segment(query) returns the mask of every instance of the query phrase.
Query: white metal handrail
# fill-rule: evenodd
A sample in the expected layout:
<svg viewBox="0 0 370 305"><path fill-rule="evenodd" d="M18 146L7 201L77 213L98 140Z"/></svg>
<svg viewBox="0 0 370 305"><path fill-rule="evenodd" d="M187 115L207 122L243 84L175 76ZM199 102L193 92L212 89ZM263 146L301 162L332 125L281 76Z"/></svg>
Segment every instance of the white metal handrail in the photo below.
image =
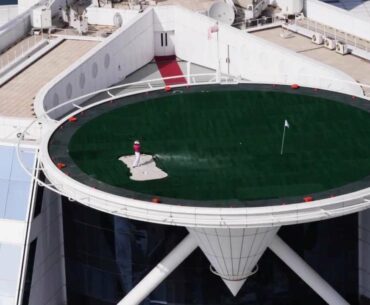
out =
<svg viewBox="0 0 370 305"><path fill-rule="evenodd" d="M180 75L176 76L139 81L125 84L122 84L102 89L92 92L86 94L72 99L62 103L50 109L47 109L43 115L44 118L48 117L48 114L53 112L60 108L70 104L77 106L78 104L77 102L97 95L102 93L106 93L109 95L114 90L123 89L131 87L138 87L145 88L144 92L152 89L156 90L160 89L164 89L163 82L164 80L168 80L182 78L184 77L184 75ZM217 75L214 73L205 73L201 74L197 74L185 75L188 80L187 85L197 85L202 84L217 83ZM194 77L214 77L208 81L194 82ZM228 76L223 76L222 78L223 82L231 82L235 81L235 78ZM125 96L125 94L118 94L113 98L117 98ZM93 104L91 104L95 106L105 101L105 99ZM144 90L139 90L136 92L130 92L130 94L135 94L140 93ZM183 83L178 85L173 85L170 87L183 86ZM91 105L87 106L83 108L90 108ZM153 84L157 84L154 88ZM107 100L112 100L112 97L109 99Z"/></svg>
<svg viewBox="0 0 370 305"><path fill-rule="evenodd" d="M39 184L62 195L58 190L52 187L52 184L49 185L33 176L32 173L33 170L28 168L22 161L20 154L20 146L30 128L37 123L42 123L46 120L50 120L49 114L67 105L72 105L76 110L66 115L58 120L53 120L56 122L63 122L70 117L88 109L109 101L113 99L118 99L126 96L150 91L154 91L167 88L163 84L164 80L176 79L184 76L183 74L178 76L174 76L141 81L118 85L92 92L75 98L62 103L50 109L46 110L42 116L34 120L26 126L19 138L17 145L17 157L23 169L34 179L36 179ZM206 73L202 74L193 74L189 75L188 83L185 85L201 85L213 83L236 83L233 78L223 76L219 81L217 80L218 76L214 73ZM79 106L76 102L102 93L107 93L109 97L83 107ZM111 91L131 87L139 86L144 85L140 90L114 95L110 93ZM197 77L211 77L210 81L194 82ZM184 87L183 83L178 85L172 85L171 88ZM158 84L155 88L151 83L159 83L162 82L162 85Z"/></svg>
<svg viewBox="0 0 370 305"><path fill-rule="evenodd" d="M45 118L49 118L48 114L53 112L69 104L73 105L77 108L84 109L79 107L77 102L97 95L102 93L106 93L109 95L114 90L123 89L142 85L149 87L144 91L163 89L166 87L160 84L165 80L177 79L185 76L183 75L179 75L163 78L159 78L134 82L130 83L117 85L92 92L86 94L66 101L52 108L46 110L42 117ZM200 74L195 74L185 75L187 81L187 85L199 85L213 83L250 83L251 81L243 80L239 78L231 76L220 76L215 73L204 73ZM370 89L370 84L368 84L346 80L330 78L316 75L304 74L300 74L300 77L307 77L315 81L318 85L314 87L323 89L320 82L323 80L332 81L339 83L357 86L359 86ZM286 81L280 81L283 79L287 80L293 75L289 74L269 74L258 72L253 72L253 75L263 78L267 76L271 79L275 79L275 84L284 85L291 84ZM203 81L197 82L195 78L203 78L206 77L214 77L208 81ZM119 98L125 96L125 94L114 95L114 98ZM266 83L266 81L253 81L255 83ZM367 97L358 95L356 97L365 98ZM155 87L151 84L156 84L155 83L159 84ZM92 104L92 105L96 106L99 102ZM139 91L134 93L141 93L141 90L137 90ZM180 87L184 84L176 85ZM104 103L105 100L99 101ZM331 89L327 88L325 89L329 90ZM134 92L129 93L133 94ZM108 100L112 99L112 97Z"/></svg>
<svg viewBox="0 0 370 305"><path fill-rule="evenodd" d="M57 181L63 180L63 184L56 185L44 183L32 174L32 170L27 168L21 158L20 149L25 133L34 124L49 119L49 114L67 105L71 105L74 111L63 116L59 121L55 121L57 127L65 122L68 118L88 109L109 101L131 95L150 91L166 89L162 78L152 80L142 81L114 86L84 95L65 102L46 111L41 117L29 124L23 133L17 145L17 156L21 165L28 174L41 185L61 195L68 197L72 200L76 200L88 206L117 215L148 221L177 225L194 226L198 225L211 227L215 226L226 227L254 226L256 227L269 225L276 226L328 218L355 212L369 207L370 203L366 198L370 195L370 188L356 192L332 198L315 201L309 204L293 204L278 206L251 208L209 208L174 206L165 204L155 205L137 200L122 197L97 190L91 191L89 187L72 179L57 169L48 156L47 149L45 151L43 169L47 163L53 170L53 174L58 175ZM171 85L173 89L179 88L190 85L251 83L247 81L228 76L222 76L212 73L207 74L200 74L184 75L188 80L188 84ZM106 92L108 97L91 104L84 106L78 105L78 101ZM112 96L112 90L139 87L139 90L120 93ZM183 76L166 77L165 79L175 79ZM359 85L358 83L343 81L350 84ZM159 82L163 83L157 87L153 87ZM49 137L53 132L49 131ZM124 205L121 199L125 200ZM206 76L208 80L204 80Z"/></svg>
<svg viewBox="0 0 370 305"><path fill-rule="evenodd" d="M324 36L334 39L363 50L370 53L370 41L337 29L319 22L312 20L308 18L302 18L300 19L296 19L290 24L288 26L293 24L293 25L301 27L306 29L323 35Z"/></svg>
<svg viewBox="0 0 370 305"><path fill-rule="evenodd" d="M38 36L37 35L33 35L33 36L28 37L26 41L21 41L12 47L14 49L12 50L7 50L0 54L0 72L7 67L14 63L18 60L26 55L28 51L29 51L33 48L39 43L43 41L43 39L42 35Z"/></svg>

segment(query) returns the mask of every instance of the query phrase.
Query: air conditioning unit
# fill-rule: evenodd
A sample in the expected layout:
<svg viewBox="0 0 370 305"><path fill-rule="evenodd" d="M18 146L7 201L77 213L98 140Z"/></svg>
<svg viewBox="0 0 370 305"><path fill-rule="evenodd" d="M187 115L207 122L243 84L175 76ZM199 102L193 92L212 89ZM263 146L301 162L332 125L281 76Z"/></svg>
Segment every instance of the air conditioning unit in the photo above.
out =
<svg viewBox="0 0 370 305"><path fill-rule="evenodd" d="M329 49L332 50L336 49L336 44L335 40L327 37L325 38L324 39L324 46Z"/></svg>
<svg viewBox="0 0 370 305"><path fill-rule="evenodd" d="M317 33L316 33L312 35L312 42L319 45L323 44L324 40L324 38L321 34Z"/></svg>
<svg viewBox="0 0 370 305"><path fill-rule="evenodd" d="M44 6L33 9L32 14L31 23L32 27L36 28L37 29L46 29L51 28L52 24L52 14L51 9L45 6Z"/></svg>
<svg viewBox="0 0 370 305"><path fill-rule="evenodd" d="M338 41L336 44L336 52L340 54L344 55L348 53L348 49L346 44Z"/></svg>

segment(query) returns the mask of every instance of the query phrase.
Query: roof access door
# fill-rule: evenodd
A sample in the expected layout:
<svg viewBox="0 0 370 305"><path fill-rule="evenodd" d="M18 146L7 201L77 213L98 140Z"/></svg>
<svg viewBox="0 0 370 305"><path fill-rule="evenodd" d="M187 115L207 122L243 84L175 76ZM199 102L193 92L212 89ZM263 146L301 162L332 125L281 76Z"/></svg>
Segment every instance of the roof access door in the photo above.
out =
<svg viewBox="0 0 370 305"><path fill-rule="evenodd" d="M174 36L174 31L168 31L164 32L155 32L155 55L158 56L164 56L175 55Z"/></svg>

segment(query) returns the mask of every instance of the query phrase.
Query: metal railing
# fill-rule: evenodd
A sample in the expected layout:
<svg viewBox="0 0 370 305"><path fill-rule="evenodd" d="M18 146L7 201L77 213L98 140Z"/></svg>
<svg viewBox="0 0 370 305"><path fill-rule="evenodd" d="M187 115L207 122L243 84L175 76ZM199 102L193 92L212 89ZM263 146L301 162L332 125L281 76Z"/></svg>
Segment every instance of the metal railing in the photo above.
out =
<svg viewBox="0 0 370 305"><path fill-rule="evenodd" d="M277 25L282 23L281 19L279 17L273 16L271 17L263 17L255 19L243 20L242 18L238 18L234 21L233 26L242 29L258 28L259 27L269 25Z"/></svg>
<svg viewBox="0 0 370 305"><path fill-rule="evenodd" d="M30 36L23 40L19 42L15 45L0 55L0 71L2 70L24 56L28 51L34 47L43 40L43 35L32 35L34 36Z"/></svg>
<svg viewBox="0 0 370 305"><path fill-rule="evenodd" d="M324 36L346 44L358 48L367 52L370 52L370 41L361 38L321 23L307 18L299 18L292 20L289 24L285 25L288 27L292 25L301 27L310 31L321 34Z"/></svg>
<svg viewBox="0 0 370 305"><path fill-rule="evenodd" d="M130 94L137 93L165 88L164 83L165 80L173 80L187 78L187 85L200 85L214 83L219 83L223 84L228 83L271 83L283 85L292 85L292 74L277 73L251 72L251 74L255 79L251 81L228 75L220 75L217 73L205 73L199 74L181 75L163 78L159 78L128 83L117 85L111 87L98 90L78 97L62 103L57 106L46 110L44 109L45 113L41 116L47 116L53 112L65 106L70 105L80 110L82 107L78 105L80 101L84 101L89 98L102 94L102 101L92 104L96 105L104 102L113 98L120 98ZM364 98L365 96L363 89L370 90L370 84L366 84L337 78L306 74L299 74L300 79L306 79L305 83L310 83L308 87L332 90L327 84L330 83L337 83L348 86L361 87L363 95L356 95L357 97ZM178 86L180 87L185 84L175 84L174 87ZM104 95L105 94L110 97L105 100ZM344 91L342 93L352 94ZM121 93L121 92L125 90L129 91ZM334 88L336 92L339 90ZM83 108L91 106L84 106ZM47 94L43 97L46 98Z"/></svg>
<svg viewBox="0 0 370 305"><path fill-rule="evenodd" d="M136 94L161 89L165 89L164 80L171 80L182 79L185 77L187 81L186 85L200 85L214 83L236 83L238 79L230 76L221 76L216 73L203 73L201 74L179 75L170 77L139 81L131 83L122 84L99 90L86 94L62 103L50 109L44 110L46 112L41 116L44 117L50 118L49 114L53 112L60 114L57 111L62 108L67 106L71 106L70 109L80 110L89 108L93 105L95 106L104 102L123 97L134 93ZM87 106L81 107L79 104L90 98L97 96L101 97L99 101ZM182 83L170 85L175 88L183 86L185 85ZM47 98L46 94L43 98Z"/></svg>
<svg viewBox="0 0 370 305"><path fill-rule="evenodd" d="M39 118L30 123L24 131L17 145L17 157L23 169L39 184L59 194L67 197L72 201L77 201L87 206L113 214L141 220L166 224L190 226L199 225L211 227L236 227L247 226L252 227L267 226L278 226L334 217L359 211L368 208L370 204L370 188L337 197L319 200L309 204L294 204L270 207L250 208L210 208L179 206L173 206L165 204L155 205L151 203L128 198L124 198L97 190L91 191L89 187L73 179L57 169L47 152L47 140L44 141L40 149L44 158L37 169L47 170L51 183L54 179L55 184L49 184L39 180L35 173L35 169L29 169L23 161L20 154L22 142L28 129L35 124L44 123L52 124L54 130L48 131L47 139L57 128L71 117L98 105L133 94L138 94L150 91L169 89L163 82L163 78L119 85L87 94L65 102L48 110ZM188 82L184 84L172 85L170 89L174 92L184 86L212 84L225 84L252 83L248 81L242 80L232 77L212 73L210 74L198 74L186 76ZM50 120L50 114L67 105L71 106L71 111L66 112L64 116L53 124ZM105 94L104 98L87 105L78 105L78 101L83 101L98 94ZM175 79L181 76L172 76L164 79Z"/></svg>

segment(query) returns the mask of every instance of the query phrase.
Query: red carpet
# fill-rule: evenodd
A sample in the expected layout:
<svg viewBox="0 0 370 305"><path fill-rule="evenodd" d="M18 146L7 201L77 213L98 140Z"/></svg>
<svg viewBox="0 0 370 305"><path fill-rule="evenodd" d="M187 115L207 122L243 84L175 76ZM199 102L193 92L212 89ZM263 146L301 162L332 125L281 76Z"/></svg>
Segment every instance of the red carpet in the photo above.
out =
<svg viewBox="0 0 370 305"><path fill-rule="evenodd" d="M157 65L162 77L181 76L175 78L164 80L165 84L168 85L182 84L186 84L187 82L176 60L176 56L156 56L155 59Z"/></svg>

